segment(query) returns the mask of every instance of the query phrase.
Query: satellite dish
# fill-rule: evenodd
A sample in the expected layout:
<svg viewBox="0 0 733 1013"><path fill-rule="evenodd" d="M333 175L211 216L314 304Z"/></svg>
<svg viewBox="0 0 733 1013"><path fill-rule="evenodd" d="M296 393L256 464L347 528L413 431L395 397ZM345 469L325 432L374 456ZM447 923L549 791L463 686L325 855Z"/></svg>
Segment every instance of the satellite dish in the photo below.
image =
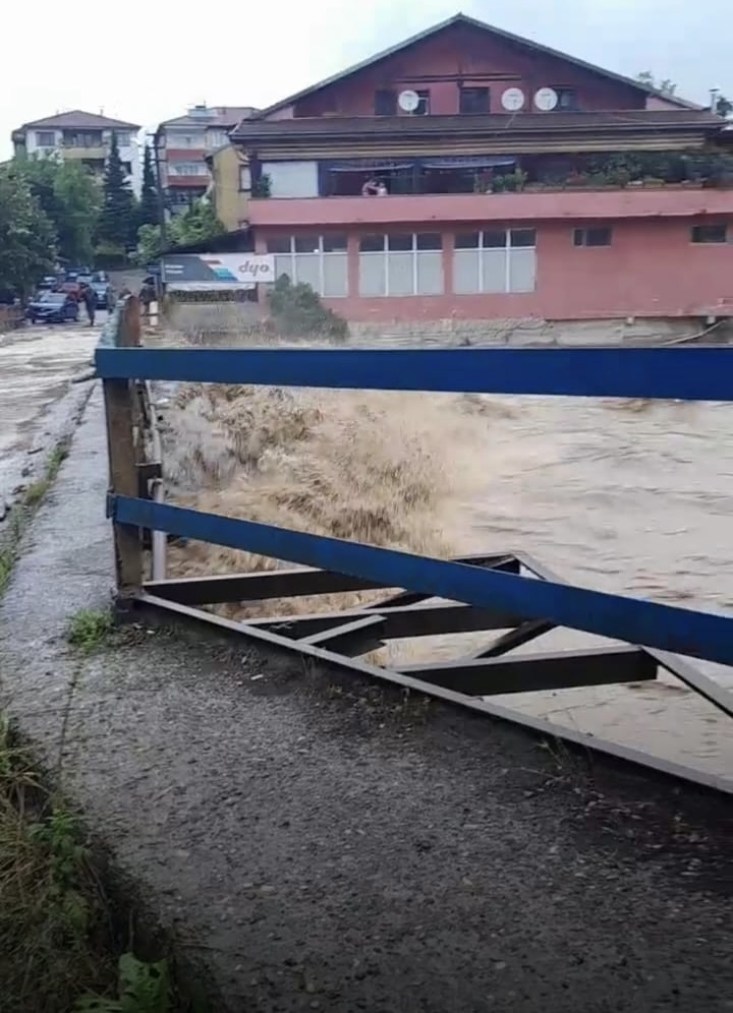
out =
<svg viewBox="0 0 733 1013"><path fill-rule="evenodd" d="M513 87L504 91L501 98L502 105L505 110L511 112L516 112L522 109L525 103L525 96L523 91L519 88Z"/></svg>
<svg viewBox="0 0 733 1013"><path fill-rule="evenodd" d="M545 87L538 90L534 97L535 106L542 111L552 111L557 107L559 99L557 92L553 89L549 87Z"/></svg>
<svg viewBox="0 0 733 1013"><path fill-rule="evenodd" d="M399 108L405 112L411 113L416 111L420 102L420 98L416 91L408 89L401 92L398 97L398 102Z"/></svg>

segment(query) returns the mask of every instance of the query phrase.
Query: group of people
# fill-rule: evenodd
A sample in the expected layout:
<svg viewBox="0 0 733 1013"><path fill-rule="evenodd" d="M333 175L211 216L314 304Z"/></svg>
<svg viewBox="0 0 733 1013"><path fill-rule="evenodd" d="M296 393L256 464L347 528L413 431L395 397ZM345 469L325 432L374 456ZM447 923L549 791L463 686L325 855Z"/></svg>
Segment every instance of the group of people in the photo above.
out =
<svg viewBox="0 0 733 1013"><path fill-rule="evenodd" d="M90 283L81 282L76 296L78 303L83 303L90 327L94 325L97 306L97 295ZM149 312L150 304L156 297L156 290L154 278L146 277L140 290L139 297L146 311ZM111 287L108 291L109 295L107 310L111 309L114 302ZM121 298L132 293L126 285L119 293Z"/></svg>
<svg viewBox="0 0 733 1013"><path fill-rule="evenodd" d="M382 180L373 178L365 182L362 188L362 196L388 196L389 192L386 183Z"/></svg>

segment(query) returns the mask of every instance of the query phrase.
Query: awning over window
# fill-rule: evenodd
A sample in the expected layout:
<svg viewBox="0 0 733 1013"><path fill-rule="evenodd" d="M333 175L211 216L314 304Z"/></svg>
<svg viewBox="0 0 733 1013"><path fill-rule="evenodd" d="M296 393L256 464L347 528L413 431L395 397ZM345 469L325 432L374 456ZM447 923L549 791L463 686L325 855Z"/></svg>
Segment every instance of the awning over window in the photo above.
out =
<svg viewBox="0 0 733 1013"><path fill-rule="evenodd" d="M360 160L352 160L335 163L329 166L330 172L367 172L384 171L407 170L413 168L413 163L386 159L362 159Z"/></svg>
<svg viewBox="0 0 733 1013"><path fill-rule="evenodd" d="M516 164L516 157L510 156L479 156L428 157L422 164L425 169L432 169L489 168L510 166Z"/></svg>

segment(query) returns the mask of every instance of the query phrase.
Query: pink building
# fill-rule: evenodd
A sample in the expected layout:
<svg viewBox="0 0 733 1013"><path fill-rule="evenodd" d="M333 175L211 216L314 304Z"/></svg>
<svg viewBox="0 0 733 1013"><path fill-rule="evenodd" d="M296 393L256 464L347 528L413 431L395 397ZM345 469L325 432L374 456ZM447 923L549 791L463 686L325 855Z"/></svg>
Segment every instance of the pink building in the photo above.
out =
<svg viewBox="0 0 733 1013"><path fill-rule="evenodd" d="M574 320L637 317L733 317L733 157L723 147L724 120L689 103L655 93L635 82L460 16L243 121L230 136L248 154L252 185L249 219L257 251L274 254L277 273L311 284L328 304L351 321L395 323L524 318Z"/></svg>

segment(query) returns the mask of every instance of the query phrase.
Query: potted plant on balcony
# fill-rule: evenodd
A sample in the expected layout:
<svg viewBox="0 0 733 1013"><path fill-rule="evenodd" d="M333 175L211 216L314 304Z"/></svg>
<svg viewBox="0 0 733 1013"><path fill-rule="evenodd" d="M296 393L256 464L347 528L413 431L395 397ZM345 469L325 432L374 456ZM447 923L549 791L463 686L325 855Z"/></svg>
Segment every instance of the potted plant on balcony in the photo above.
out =
<svg viewBox="0 0 733 1013"><path fill-rule="evenodd" d="M271 195L271 176L267 173L263 173L257 179L253 180L252 187L252 198L269 198Z"/></svg>

